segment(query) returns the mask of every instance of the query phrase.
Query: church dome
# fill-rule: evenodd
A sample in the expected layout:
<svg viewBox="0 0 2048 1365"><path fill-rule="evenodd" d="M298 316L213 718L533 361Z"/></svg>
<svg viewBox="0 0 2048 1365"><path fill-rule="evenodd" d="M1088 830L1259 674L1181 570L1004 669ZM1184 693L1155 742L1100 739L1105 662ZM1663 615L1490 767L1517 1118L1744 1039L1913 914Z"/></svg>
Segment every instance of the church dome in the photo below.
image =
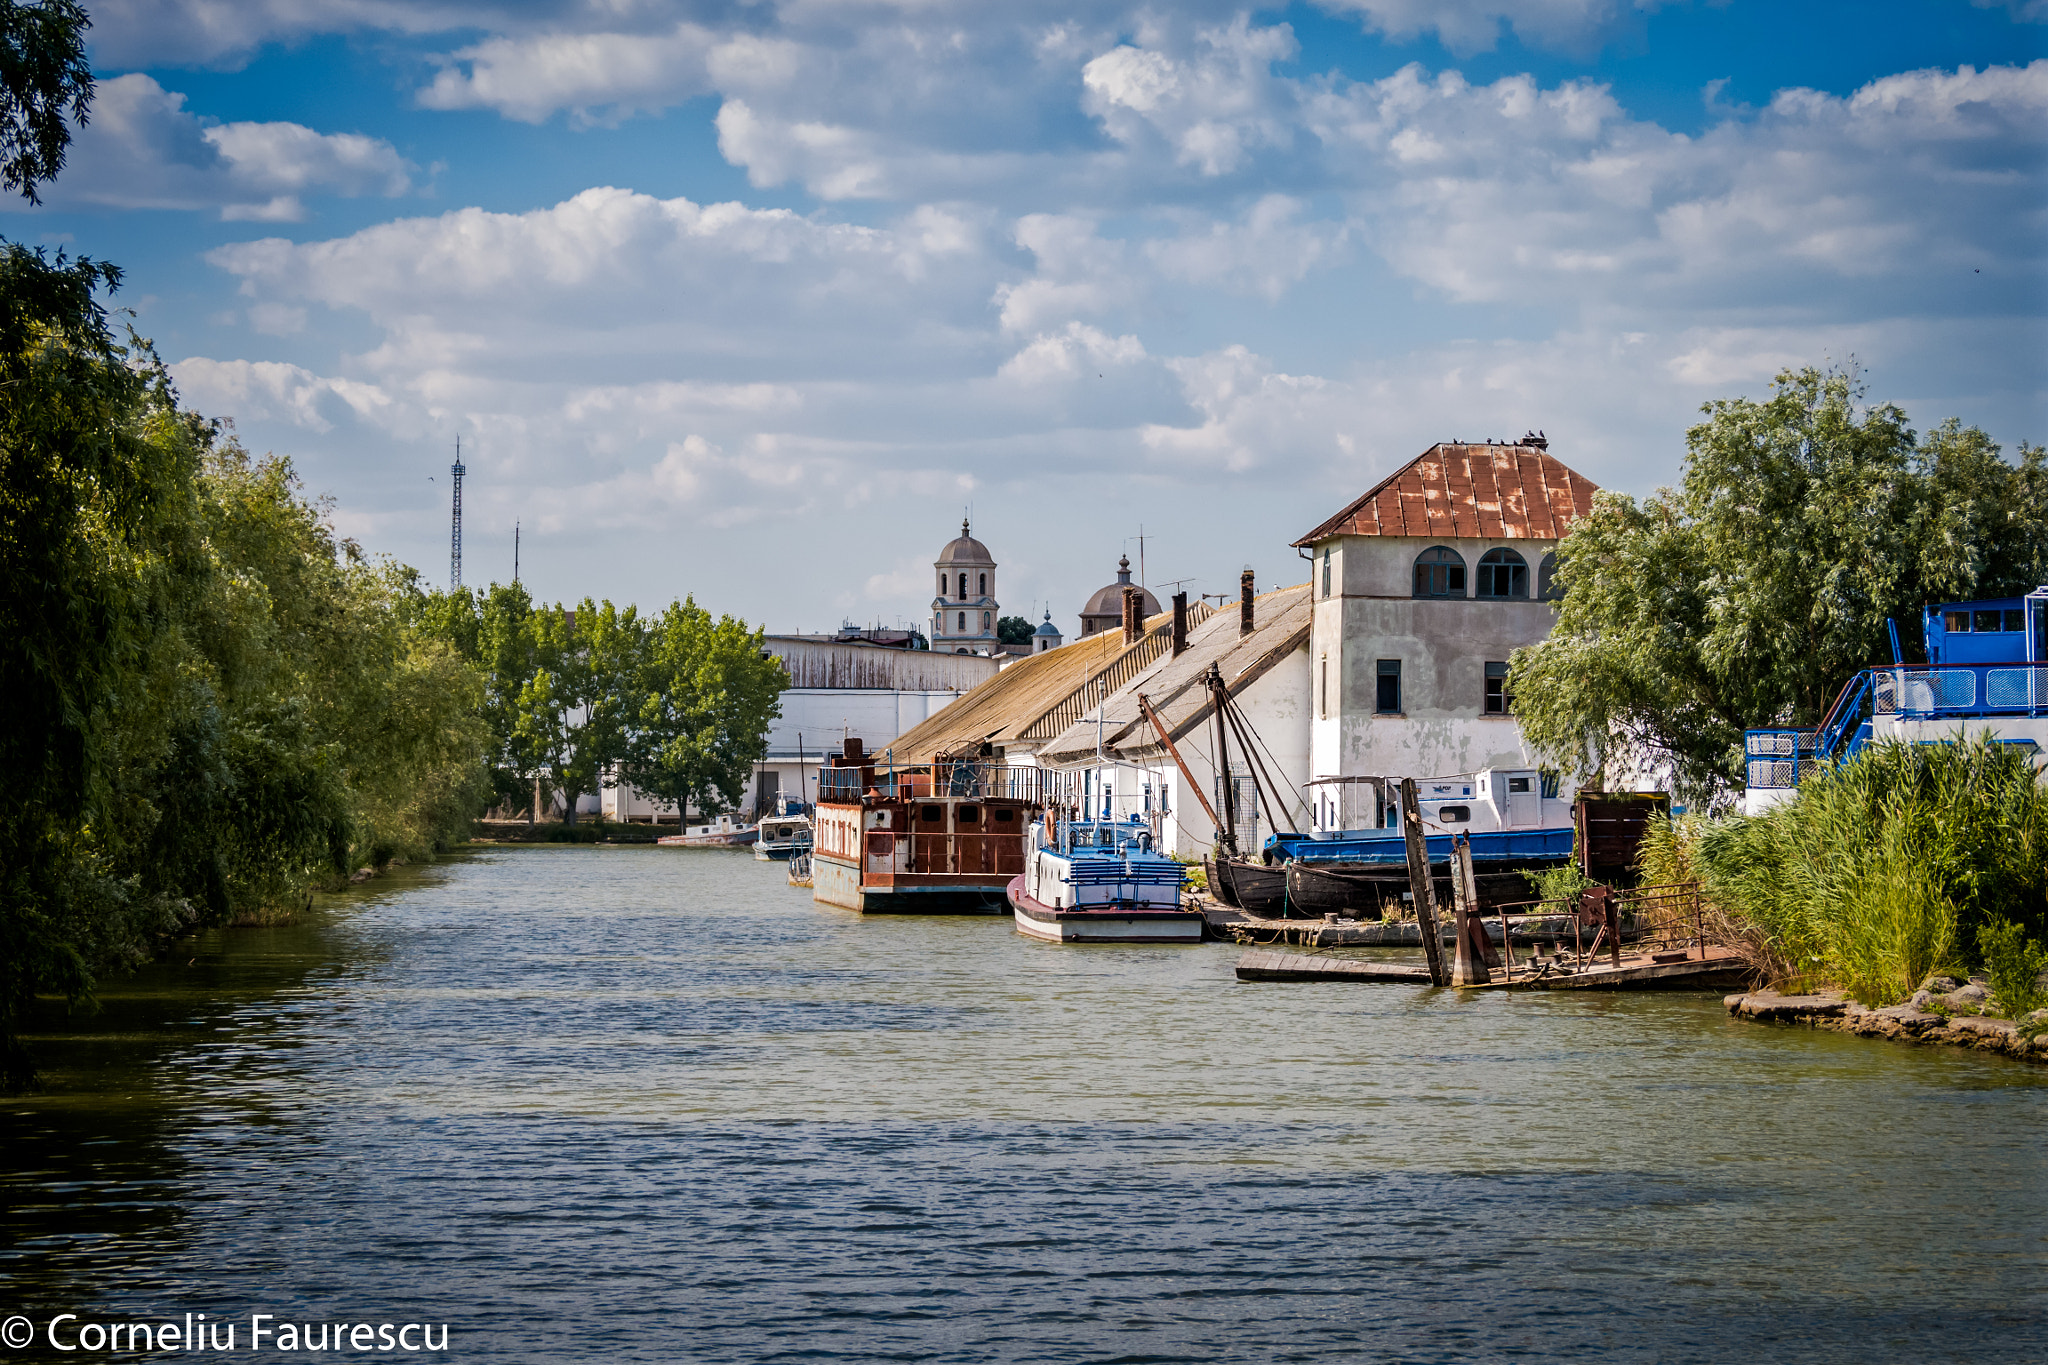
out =
<svg viewBox="0 0 2048 1365"><path fill-rule="evenodd" d="M960 536L947 544L942 550L936 561L939 567L959 565L993 566L995 562L987 548L980 542L969 535L969 523L963 518Z"/></svg>
<svg viewBox="0 0 2048 1365"><path fill-rule="evenodd" d="M1080 613L1086 635L1120 624L1122 620L1124 587L1132 586L1128 557L1120 557L1116 581L1099 589L1088 601ZM1140 619L1160 613L1162 609L1156 597L1141 586L1138 591Z"/></svg>
<svg viewBox="0 0 2048 1365"><path fill-rule="evenodd" d="M1047 609L1043 623L1034 632L1034 636L1060 638L1062 632L1051 622L1049 609Z"/></svg>

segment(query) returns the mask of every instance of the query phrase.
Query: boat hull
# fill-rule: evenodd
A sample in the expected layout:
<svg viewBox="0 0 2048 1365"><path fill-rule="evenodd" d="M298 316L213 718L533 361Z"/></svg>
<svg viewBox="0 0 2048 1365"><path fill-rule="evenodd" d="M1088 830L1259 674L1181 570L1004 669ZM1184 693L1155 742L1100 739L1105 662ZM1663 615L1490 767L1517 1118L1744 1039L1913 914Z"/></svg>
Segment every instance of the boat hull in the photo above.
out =
<svg viewBox="0 0 2048 1365"><path fill-rule="evenodd" d="M1260 918L1285 918L1287 899L1286 868L1228 860L1220 860L1213 864L1212 877L1219 878L1229 893L1226 903Z"/></svg>
<svg viewBox="0 0 2048 1365"><path fill-rule="evenodd" d="M1200 913L1175 907L1098 906L1081 909L1056 909L1025 894L1023 876L1012 880L1005 893L1019 932L1044 941L1064 943L1198 943L1203 936L1204 922Z"/></svg>
<svg viewBox="0 0 2048 1365"><path fill-rule="evenodd" d="M913 876L864 875L856 863L812 851L812 881L814 900L867 914L1000 915L1009 911L1003 882L992 879L945 875Z"/></svg>
<svg viewBox="0 0 2048 1365"><path fill-rule="evenodd" d="M753 845L758 837L758 831L746 830L706 835L687 835L667 836L656 840L657 845L673 847L741 847Z"/></svg>
<svg viewBox="0 0 2048 1365"><path fill-rule="evenodd" d="M755 843L754 854L757 860L768 861L789 861L799 850L808 848L807 844L792 843L777 844Z"/></svg>

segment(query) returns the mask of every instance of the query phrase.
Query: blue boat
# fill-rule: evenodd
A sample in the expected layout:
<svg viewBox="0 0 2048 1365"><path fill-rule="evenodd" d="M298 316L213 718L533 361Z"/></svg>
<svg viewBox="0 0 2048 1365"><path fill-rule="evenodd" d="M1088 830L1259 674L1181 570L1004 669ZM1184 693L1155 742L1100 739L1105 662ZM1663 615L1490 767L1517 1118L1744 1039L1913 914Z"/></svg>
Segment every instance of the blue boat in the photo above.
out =
<svg viewBox="0 0 2048 1365"><path fill-rule="evenodd" d="M1055 821L1049 831L1042 825L1034 830L1024 873L1011 881L1007 894L1018 930L1027 935L1052 942L1181 943L1200 941L1204 925L1202 915L1181 905L1180 890L1187 868L1156 849L1151 827L1135 814L1128 821L1078 819Z"/></svg>
<svg viewBox="0 0 2048 1365"><path fill-rule="evenodd" d="M1264 843L1268 862L1288 861L1406 868L1406 841L1397 831L1375 830L1322 835L1274 834ZM1553 864L1571 858L1574 829L1562 827L1473 832L1467 835L1475 863ZM1426 836L1427 855L1432 863L1448 862L1454 836L1446 833Z"/></svg>
<svg viewBox="0 0 2048 1365"><path fill-rule="evenodd" d="M2038 753L2048 746L2048 585L2022 597L1931 604L1921 612L1925 665L1906 664L1893 628L1893 664L1861 670L1849 679L1820 723L1812 728L1762 727L1745 731L1745 813L1755 814L1789 797L1803 778L1821 765L1844 760L1875 742L1942 743L1985 736Z"/></svg>

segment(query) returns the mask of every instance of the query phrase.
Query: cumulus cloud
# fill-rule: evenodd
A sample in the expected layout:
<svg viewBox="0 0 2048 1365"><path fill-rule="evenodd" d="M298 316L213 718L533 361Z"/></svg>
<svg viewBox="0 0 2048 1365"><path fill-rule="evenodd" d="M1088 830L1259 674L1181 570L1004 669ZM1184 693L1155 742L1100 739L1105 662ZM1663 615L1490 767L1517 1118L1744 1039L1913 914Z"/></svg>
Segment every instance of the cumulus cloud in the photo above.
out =
<svg viewBox="0 0 2048 1365"><path fill-rule="evenodd" d="M410 190L415 169L387 141L356 134L324 134L292 122L212 122L188 111L185 95L166 90L148 75L129 74L99 83L90 122L76 134L63 175L44 194L53 208L84 204L108 207L215 211L225 221L295 221L306 216L302 196L311 194L399 196Z"/></svg>
<svg viewBox="0 0 2048 1365"><path fill-rule="evenodd" d="M184 401L199 412L255 421L274 420L317 433L329 432L345 416L374 425L390 415L394 400L378 386L343 378L323 377L296 365L277 362L192 358L179 362L173 371Z"/></svg>
<svg viewBox="0 0 2048 1365"><path fill-rule="evenodd" d="M423 107L442 110L485 108L534 124L563 109L574 111L582 122L611 121L633 114L660 110L703 92L706 87L706 58L716 39L709 30L686 21L663 33L557 32L528 37L495 37L455 52L417 97Z"/></svg>

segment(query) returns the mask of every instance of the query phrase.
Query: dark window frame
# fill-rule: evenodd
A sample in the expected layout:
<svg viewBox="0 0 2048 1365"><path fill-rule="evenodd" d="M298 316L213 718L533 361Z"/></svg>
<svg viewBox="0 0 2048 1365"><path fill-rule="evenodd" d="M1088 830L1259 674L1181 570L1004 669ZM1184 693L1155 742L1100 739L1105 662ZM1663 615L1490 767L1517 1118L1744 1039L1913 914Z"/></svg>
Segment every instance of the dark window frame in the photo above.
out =
<svg viewBox="0 0 2048 1365"><path fill-rule="evenodd" d="M1484 666L1483 715L1505 715L1512 714L1513 693L1507 687L1509 664L1505 661L1485 661Z"/></svg>
<svg viewBox="0 0 2048 1365"><path fill-rule="evenodd" d="M1403 715L1402 661L1398 659L1378 659L1376 670L1375 715ZM1390 684L1392 705L1388 705Z"/></svg>
<svg viewBox="0 0 2048 1365"><path fill-rule="evenodd" d="M1420 552L1413 563L1412 596L1418 599L1467 599L1468 566L1460 553L1449 546L1433 545Z"/></svg>
<svg viewBox="0 0 2048 1365"><path fill-rule="evenodd" d="M1478 567L1476 596L1483 600L1529 600L1529 570L1527 562L1520 553L1508 547L1496 547L1481 556Z"/></svg>
<svg viewBox="0 0 2048 1365"><path fill-rule="evenodd" d="M1471 808L1465 805L1446 805L1438 808L1436 822L1440 824L1469 824L1471 820Z"/></svg>

